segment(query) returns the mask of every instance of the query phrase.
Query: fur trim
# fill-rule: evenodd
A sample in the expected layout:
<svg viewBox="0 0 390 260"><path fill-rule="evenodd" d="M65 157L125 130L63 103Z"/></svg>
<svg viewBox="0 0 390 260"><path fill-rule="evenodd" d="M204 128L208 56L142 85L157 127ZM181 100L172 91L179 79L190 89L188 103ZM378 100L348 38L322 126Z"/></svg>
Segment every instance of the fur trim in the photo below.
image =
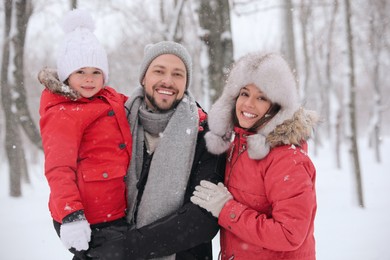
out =
<svg viewBox="0 0 390 260"><path fill-rule="evenodd" d="M270 146L266 141L266 137L260 134L256 134L248 137L248 154L250 158L255 159L261 159L265 157L269 152L270 150Z"/></svg>
<svg viewBox="0 0 390 260"><path fill-rule="evenodd" d="M302 140L307 140L312 136L313 130L319 119L319 118L316 112L301 108L293 115L292 119L287 120L282 124L278 125L267 137L267 142L272 147L289 144L299 145Z"/></svg>
<svg viewBox="0 0 390 260"><path fill-rule="evenodd" d="M318 116L316 112L307 110L300 108L293 116L292 118L286 120L281 124L276 126L274 130L266 137L261 134L256 134L248 137L248 153L250 158L255 159L261 159L265 157L269 152L271 148L278 146L285 145L294 145L299 146L302 141L306 141L311 137L314 128L318 121Z"/></svg>
<svg viewBox="0 0 390 260"><path fill-rule="evenodd" d="M212 153L219 154L224 152L229 148L230 142L229 140L234 127L233 122L233 116L236 100L242 87L253 84L263 91L273 103L278 103L281 107L280 111L255 134L248 137L248 154L253 159L260 159L265 157L269 152L272 147L284 144L293 144L298 145L304 140L308 139L318 118L315 112L300 109L300 105L295 78L288 64L281 55L274 53L263 53L259 52L245 55L234 64L222 94L211 108L208 117L210 131L205 137L208 150Z"/></svg>
<svg viewBox="0 0 390 260"><path fill-rule="evenodd" d="M67 85L60 81L58 78L57 70L56 69L48 68L44 67L38 74L38 78L39 82L43 85L50 91L57 94L62 95L71 99L72 100L76 100L81 97L79 93L75 90L71 88Z"/></svg>
<svg viewBox="0 0 390 260"><path fill-rule="evenodd" d="M208 151L214 154L221 154L225 152L229 147L230 145L230 141L217 135L210 131L205 134L205 135L206 144Z"/></svg>
<svg viewBox="0 0 390 260"><path fill-rule="evenodd" d="M236 100L242 87L253 83L263 91L272 102L280 104L282 109L275 116L266 126L259 130L259 134L266 136L278 125L282 123L283 121L292 117L294 113L299 108L299 104L296 83L295 79L289 66L285 60L279 54L273 53L264 54L259 52L245 55L234 64L222 94L211 108L208 117L210 130L216 137L209 139L221 138L218 142L215 139L212 144L208 144L208 148L210 152L217 151L226 147L226 146L215 148L214 143L223 143L233 130L233 116Z"/></svg>

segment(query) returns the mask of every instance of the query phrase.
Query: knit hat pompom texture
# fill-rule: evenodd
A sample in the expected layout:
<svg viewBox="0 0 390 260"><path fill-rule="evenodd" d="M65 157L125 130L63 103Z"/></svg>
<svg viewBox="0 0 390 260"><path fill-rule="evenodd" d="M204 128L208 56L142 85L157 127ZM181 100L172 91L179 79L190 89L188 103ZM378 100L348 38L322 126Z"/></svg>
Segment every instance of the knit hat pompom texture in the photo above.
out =
<svg viewBox="0 0 390 260"><path fill-rule="evenodd" d="M206 134L207 147L210 152L217 154L223 153L229 148L230 142L229 138L233 130L233 112L235 108L235 103L241 89L245 86L250 84L254 84L274 103L278 103L281 107L280 111L263 127L259 129L257 133L248 137L248 152L250 157L254 159L260 159L264 157L268 154L270 147L266 142L266 138L276 127L287 119L291 119L300 106L296 82L295 78L288 64L282 56L276 53L268 53L257 52L247 54L238 60L233 66L222 94L209 111L208 118L210 132Z"/></svg>
<svg viewBox="0 0 390 260"><path fill-rule="evenodd" d="M182 60L186 68L187 75L186 90L191 85L192 75L192 61L191 57L186 48L182 45L178 43L171 41L162 41L155 44L149 44L145 46L144 51L144 57L140 67L140 75L139 80L141 85L147 70L150 65L154 59L161 55L166 54L172 54L176 56Z"/></svg>
<svg viewBox="0 0 390 260"><path fill-rule="evenodd" d="M85 10L79 9L74 9L66 14L61 23L61 27L66 34L64 40L60 43L57 59L57 68L60 81L63 82L69 77L72 72L84 67L94 67L103 71L105 84L108 80L109 73L107 56L106 52L93 33L95 29L95 25L90 13Z"/></svg>

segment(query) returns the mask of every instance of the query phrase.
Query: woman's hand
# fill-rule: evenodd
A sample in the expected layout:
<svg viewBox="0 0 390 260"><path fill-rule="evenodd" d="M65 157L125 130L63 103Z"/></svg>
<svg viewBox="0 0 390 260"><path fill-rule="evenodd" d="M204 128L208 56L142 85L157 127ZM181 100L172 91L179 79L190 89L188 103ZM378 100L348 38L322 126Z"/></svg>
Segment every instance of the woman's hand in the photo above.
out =
<svg viewBox="0 0 390 260"><path fill-rule="evenodd" d="M223 207L227 201L228 201L234 198L227 189L222 183L215 184L211 182L202 180L200 183L200 185L196 186L193 195L190 199L194 204L198 205L203 208L212 213L213 217L218 217Z"/></svg>

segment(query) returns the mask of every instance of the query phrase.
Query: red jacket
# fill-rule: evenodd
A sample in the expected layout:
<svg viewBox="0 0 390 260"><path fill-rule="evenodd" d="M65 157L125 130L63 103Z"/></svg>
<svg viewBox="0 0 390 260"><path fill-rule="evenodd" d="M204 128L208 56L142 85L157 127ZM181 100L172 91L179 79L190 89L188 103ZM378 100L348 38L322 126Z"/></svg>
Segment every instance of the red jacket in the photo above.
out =
<svg viewBox="0 0 390 260"><path fill-rule="evenodd" d="M235 199L226 203L219 216L219 223L222 227L221 231L221 249L222 259L258 259L265 260L288 259L311 260L315 259L314 220L316 209L315 180L315 168L306 153L307 146L305 142L299 147L291 145L284 145L273 148L266 157L260 160L255 160L248 157L247 146L247 133L236 127L236 137L230 149L227 153L228 157L225 174L225 184Z"/></svg>
<svg viewBox="0 0 390 260"><path fill-rule="evenodd" d="M124 103L128 98L109 87L106 87L91 98L82 98L76 101L72 101L62 96L54 94L45 89L42 94L40 105L40 126L45 158L45 174L51 190L49 202L49 207L54 220L61 223L65 216L79 210L84 210L85 215L90 224L100 223L115 220L125 216L126 204L126 186L124 180L130 161L132 146L132 139L124 108Z"/></svg>

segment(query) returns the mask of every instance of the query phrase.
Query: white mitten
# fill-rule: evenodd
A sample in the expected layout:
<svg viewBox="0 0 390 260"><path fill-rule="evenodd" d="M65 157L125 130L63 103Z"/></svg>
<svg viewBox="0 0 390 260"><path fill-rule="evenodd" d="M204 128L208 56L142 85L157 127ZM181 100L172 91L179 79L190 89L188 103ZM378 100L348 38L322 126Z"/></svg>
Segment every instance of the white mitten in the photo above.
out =
<svg viewBox="0 0 390 260"><path fill-rule="evenodd" d="M194 204L198 205L203 208L212 213L213 217L218 217L225 203L233 198L232 196L225 186L221 183L215 184L211 182L202 180L200 183L200 185L196 186L193 195L190 199Z"/></svg>
<svg viewBox="0 0 390 260"><path fill-rule="evenodd" d="M90 226L87 220L80 220L76 221L70 222L61 225L60 232L60 237L62 242L67 249L73 248L79 251L83 250L87 250L89 247L88 243L90 242L91 238L91 231Z"/></svg>

